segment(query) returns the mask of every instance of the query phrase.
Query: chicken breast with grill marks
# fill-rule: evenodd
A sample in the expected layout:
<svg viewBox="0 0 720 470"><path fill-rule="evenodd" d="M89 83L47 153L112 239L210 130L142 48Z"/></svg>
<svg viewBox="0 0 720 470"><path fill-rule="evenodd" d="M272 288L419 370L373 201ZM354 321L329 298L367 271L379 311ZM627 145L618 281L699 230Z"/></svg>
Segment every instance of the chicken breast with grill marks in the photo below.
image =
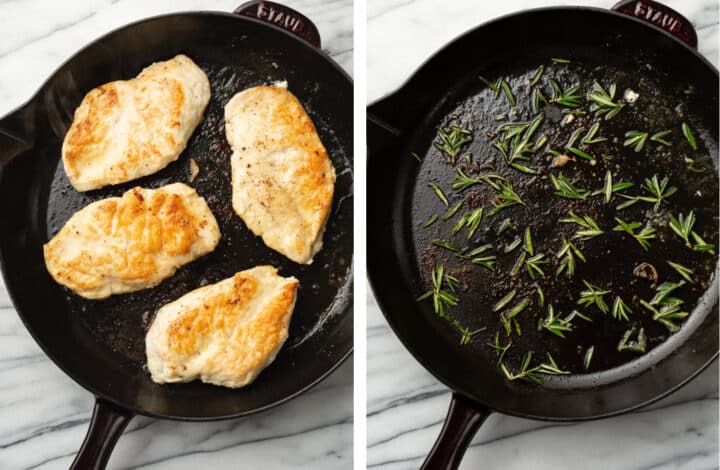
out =
<svg viewBox="0 0 720 470"><path fill-rule="evenodd" d="M221 237L218 225L206 202L192 188L181 183L175 183L156 189L133 188L120 196L94 202L74 214L63 227L43 248L47 270L55 280L81 296L90 299L102 299L114 294L126 293L156 286L163 280L173 275L178 268L214 250Z"/></svg>
<svg viewBox="0 0 720 470"><path fill-rule="evenodd" d="M314 255L322 248L322 239L332 202L335 178L335 170L311 120L296 97L282 87L260 86L237 93L225 106L226 137L233 150L231 161L232 170L233 208L253 233L261 237L266 245L298 263L310 264Z"/></svg>
<svg viewBox="0 0 720 470"><path fill-rule="evenodd" d="M274 359L288 336L288 328L295 303L298 281L293 277L286 278L277 274L277 270L271 266L259 266L239 273L217 283L199 288L160 308L146 336L147 364L153 381L160 383L187 382L198 379L204 382L234 388L242 387L251 383Z"/></svg>
<svg viewBox="0 0 720 470"><path fill-rule="evenodd" d="M94 89L87 94L75 112L74 119L65 137L62 148L62 158L66 174L77 191L86 191L129 181L157 172L179 157L203 115L210 98L210 85L204 72L190 59L182 54L170 60L156 63L144 69L136 78L126 81L113 81Z"/></svg>

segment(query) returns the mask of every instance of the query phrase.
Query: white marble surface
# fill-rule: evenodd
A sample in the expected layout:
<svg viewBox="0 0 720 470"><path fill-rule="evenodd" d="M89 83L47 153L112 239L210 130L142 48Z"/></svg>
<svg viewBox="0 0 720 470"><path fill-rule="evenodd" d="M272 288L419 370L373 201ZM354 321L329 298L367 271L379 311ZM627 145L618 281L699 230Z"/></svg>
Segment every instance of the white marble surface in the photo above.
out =
<svg viewBox="0 0 720 470"><path fill-rule="evenodd" d="M352 434L352 363L351 359L321 384L297 399L262 414L238 420L209 423L180 423L135 417L121 438L108 464L110 469L233 469L242 468L291 469L328 469L351 468L353 459ZM85 434L93 404L92 396L65 376L37 347L17 316L0 280L0 470L63 469L68 467ZM39 0L21 1L0 1L0 116L27 100L56 68L77 50L97 37L115 28L144 17L175 11L202 10L233 11L243 0L161 0L146 1L132 0L47 2ZM292 5L315 21L321 32L325 50L348 71L352 73L352 1L287 0Z"/></svg>
<svg viewBox="0 0 720 470"><path fill-rule="evenodd" d="M718 468L718 370L716 364L683 389L649 408L617 418L571 425L563 425L530 421L495 414L488 419L475 438L462 463L461 469L544 470L709 470ZM415 361L392 333L370 293L367 300L368 363L367 394L367 417L368 467L386 470L417 469L438 434L450 400L450 392ZM406 80L427 57L460 33L497 16L523 9L554 4L584 4L607 8L615 1L569 1L514 0L494 1L458 0L440 2L431 0L368 0L368 98L371 102L391 92ZM718 4L716 0L665 1L688 17L698 29L700 49L717 67L718 61Z"/></svg>

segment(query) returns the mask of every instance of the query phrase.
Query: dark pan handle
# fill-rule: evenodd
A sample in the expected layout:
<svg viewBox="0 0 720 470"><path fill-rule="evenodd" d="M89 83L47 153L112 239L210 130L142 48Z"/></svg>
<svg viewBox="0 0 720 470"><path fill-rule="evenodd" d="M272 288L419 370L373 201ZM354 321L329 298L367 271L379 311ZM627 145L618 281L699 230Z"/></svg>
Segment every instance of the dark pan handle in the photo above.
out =
<svg viewBox="0 0 720 470"><path fill-rule="evenodd" d="M33 111L30 106L26 105L1 118L0 119L0 178L2 175L2 169L14 158L32 146L31 137L29 137L32 133L32 115Z"/></svg>
<svg viewBox="0 0 720 470"><path fill-rule="evenodd" d="M490 413L490 410L454 392L453 394L448 413L439 436L420 470L456 470L459 466L465 452L475 434Z"/></svg>
<svg viewBox="0 0 720 470"><path fill-rule="evenodd" d="M676 11L658 2L651 0L623 0L614 5L611 9L637 18L660 28L673 35L693 48L697 49L698 41L696 32L690 21Z"/></svg>
<svg viewBox="0 0 720 470"><path fill-rule="evenodd" d="M234 10L235 14L241 15L257 19L281 28L301 38L317 48L321 49L321 41L319 31L313 22L304 15L286 6L270 1L261 1L255 0L244 3Z"/></svg>
<svg viewBox="0 0 720 470"><path fill-rule="evenodd" d="M79 451L70 467L70 470L104 470L115 445L134 414L129 411L98 398L96 401L88 431Z"/></svg>

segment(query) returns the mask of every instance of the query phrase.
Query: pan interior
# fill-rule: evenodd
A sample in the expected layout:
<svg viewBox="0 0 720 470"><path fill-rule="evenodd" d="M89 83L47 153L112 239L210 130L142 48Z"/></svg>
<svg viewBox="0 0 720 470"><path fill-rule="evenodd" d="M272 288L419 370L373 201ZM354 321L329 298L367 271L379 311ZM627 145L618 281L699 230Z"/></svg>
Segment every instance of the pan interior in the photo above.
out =
<svg viewBox="0 0 720 470"><path fill-rule="evenodd" d="M251 21L223 15L204 14L163 17L136 24L103 38L75 57L55 75L34 101L37 123L34 147L11 163L4 171L3 194L22 199L22 187L30 188L31 205L19 203L12 216L17 232L5 233L3 251L9 285L19 311L46 352L85 387L142 413L193 419L240 415L280 402L312 384L338 364L350 350L352 338L352 87L346 76L308 46L284 34ZM223 107L235 93L250 87L284 80L305 107L327 149L337 173L333 206L324 237L324 246L311 265L299 265L271 250L250 232L231 207L230 164L231 151L225 138ZM71 215L93 201L121 194L134 186L155 188L173 182L183 182L195 188L208 203L219 224L223 239L213 252L179 269L176 274L154 288L97 301L86 300L55 284L45 271L41 246L60 229ZM157 309L191 290L232 276L235 272L267 263L278 268L281 275L298 277L301 284L287 342L271 366L249 388L232 390L198 383L159 386L151 381L145 367L144 337ZM86 92L107 81L132 78L145 66L181 53L188 55L205 71L211 83L211 99L203 119L179 159L157 173L132 182L79 194L70 186L59 159L61 143L75 109ZM19 287L14 269L24 259L27 280ZM199 175L190 183L190 159L198 163Z"/></svg>
<svg viewBox="0 0 720 470"><path fill-rule="evenodd" d="M394 96L378 106L383 118L405 131L405 140L392 152L398 163L382 170L391 176L381 175L371 156L367 174L388 187L380 195L393 201L392 208L371 227L368 237L376 245L389 244L397 262L397 270L385 273L369 265L371 280L384 313L400 338L425 367L453 389L503 413L546 419L573 420L611 415L653 401L688 380L717 354L716 257L702 264L702 276L708 287L682 329L638 359L613 352L618 342L611 318L603 318L599 312L593 315L593 330L574 339L586 348L596 342L608 351L589 373L546 379L544 386L507 381L498 368L495 352L486 345L500 328L492 307L509 289L499 292L490 272L478 267L456 273L461 282L460 305L450 311L471 330L483 328L468 345L460 346L458 331L434 313L431 301L417 303L415 299L430 288L429 269L437 258L454 268L461 267L452 253L427 247L433 239L448 239L459 216L477 204L492 210L490 192L483 189L475 202L467 199L458 215L446 222L437 222L428 229L420 228L431 216L444 214L471 191L442 204L428 185L433 180L451 196L451 183L457 174L439 156L433 145L439 127L458 125L475 129L475 141L459 155L470 153L478 165L498 155L481 133L499 128L493 117L503 112L491 108L496 101L478 76L493 80L501 76L525 80L541 64L552 64L550 57L568 57L576 67L588 68L594 73L583 82L597 78L606 86L610 78L618 82L619 95L627 88L646 88L668 100L682 96L686 117L708 152L702 155L710 170L702 180L702 193L707 191L709 208L697 206L716 243L717 209L717 72L692 52L666 36L631 19L596 9L556 8L511 15L471 31L440 51ZM527 213L512 207L482 222L475 239L486 230L493 233L506 217L527 218L537 239L547 240L574 229L557 227L552 207L539 207L541 213ZM585 348L566 351L557 347L559 339L550 338L547 342L538 340L508 353L508 361L515 371L524 352L535 348L539 354L549 350L563 368L579 368ZM601 280L612 280L617 272L627 272L620 259L598 272ZM681 158L668 161L659 177L680 175ZM536 311L521 324L524 336L546 312ZM635 167L622 168L628 176L648 171L647 162ZM391 220L394 232L388 237L374 233ZM691 186L680 179L679 202L690 193ZM407 107L418 113L404 118L393 110ZM516 255L509 261L499 260L499 272L507 272ZM383 286L394 276L402 280L390 290ZM482 122L477 112L490 113L494 122ZM684 96L678 93L691 83L695 92ZM600 186L606 168L598 163ZM602 132L618 137L611 124ZM557 249L542 248L553 259ZM643 251L627 243L634 256ZM483 54L468 53L483 44ZM663 119L643 127L655 129ZM421 163L411 157L411 151L420 155ZM634 156L625 151L621 162ZM549 288L557 293L563 289L561 285ZM555 262L545 269L554 274ZM603 339L606 332L613 333L613 339ZM566 211L572 207L571 202L561 207ZM703 289L693 292L696 301ZM527 338L539 338L532 330ZM512 121L521 121L529 116L519 116ZM634 325L628 322L619 333ZM525 340L513 336L513 343ZM511 240L501 240L503 247ZM647 63L652 70L640 67ZM525 219L519 224L524 231Z"/></svg>

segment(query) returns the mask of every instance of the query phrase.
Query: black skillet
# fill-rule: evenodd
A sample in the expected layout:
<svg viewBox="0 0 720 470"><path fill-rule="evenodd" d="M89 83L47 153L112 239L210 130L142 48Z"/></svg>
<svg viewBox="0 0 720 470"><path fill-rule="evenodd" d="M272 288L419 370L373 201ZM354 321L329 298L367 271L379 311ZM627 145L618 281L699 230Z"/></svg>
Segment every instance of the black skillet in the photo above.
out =
<svg viewBox="0 0 720 470"><path fill-rule="evenodd" d="M289 400L316 384L342 363L352 351L352 251L353 243L352 178L352 82L348 75L320 50L319 32L305 16L271 2L253 2L237 9L243 16L213 12L183 13L156 17L128 25L93 42L62 65L27 103L0 120L0 197L4 211L0 225L0 256L6 286L22 320L43 351L70 377L97 397L87 437L71 468L103 469L119 436L134 414L190 421L214 420L249 415ZM264 246L232 211L229 168L230 150L224 137L223 106L237 91L284 79L311 116L337 170L335 195L322 250L310 266L297 265ZM191 185L206 199L222 230L222 240L214 252L184 267L156 288L99 301L84 300L53 282L43 265L42 245L58 231L71 214L94 200L119 195L134 186L155 187L172 182L189 182L189 158L195 159L201 171ZM153 383L144 367L144 336L157 308L197 287L223 279L258 264L273 264L284 275L295 275L301 283L289 338L273 364L249 387L234 390L197 383L161 385ZM132 182L82 194L70 187L60 162L60 146L75 109L86 92L107 81L130 78L152 62L170 58L184 52L205 70L211 83L212 97L202 122L179 159L156 174Z"/></svg>
<svg viewBox="0 0 720 470"><path fill-rule="evenodd" d="M507 381L497 368L494 354L477 355L478 348L458 347L458 334L449 327L445 328L427 303L416 302L417 296L427 289L427 269L417 255L412 197L416 183L427 187L427 167L410 157L411 150L423 154L432 144L440 118L453 108L453 102L467 90L468 76L474 77L476 89L483 86L477 79L478 72L492 79L511 70L530 70L549 57L584 57L589 60L618 60L639 77L644 72L634 63L639 56L667 74L668 79L695 83L696 94L688 98L687 109L704 132L713 162L717 168L718 96L718 71L694 50L696 36L689 23L677 13L652 2L630 1L615 6L625 14L593 8L575 7L538 9L507 16L471 30L442 49L429 60L398 91L368 107L368 277L385 318L408 350L427 370L454 391L444 428L423 466L428 469L456 469L472 437L491 411L527 418L558 421L573 421L600 418L627 412L659 399L691 380L718 356L717 280L716 276L681 330L643 356L613 368L549 380L542 387ZM646 25L647 16L693 47L685 44L659 28ZM492 341L481 333L477 343ZM462 307L453 314L467 315Z"/></svg>

